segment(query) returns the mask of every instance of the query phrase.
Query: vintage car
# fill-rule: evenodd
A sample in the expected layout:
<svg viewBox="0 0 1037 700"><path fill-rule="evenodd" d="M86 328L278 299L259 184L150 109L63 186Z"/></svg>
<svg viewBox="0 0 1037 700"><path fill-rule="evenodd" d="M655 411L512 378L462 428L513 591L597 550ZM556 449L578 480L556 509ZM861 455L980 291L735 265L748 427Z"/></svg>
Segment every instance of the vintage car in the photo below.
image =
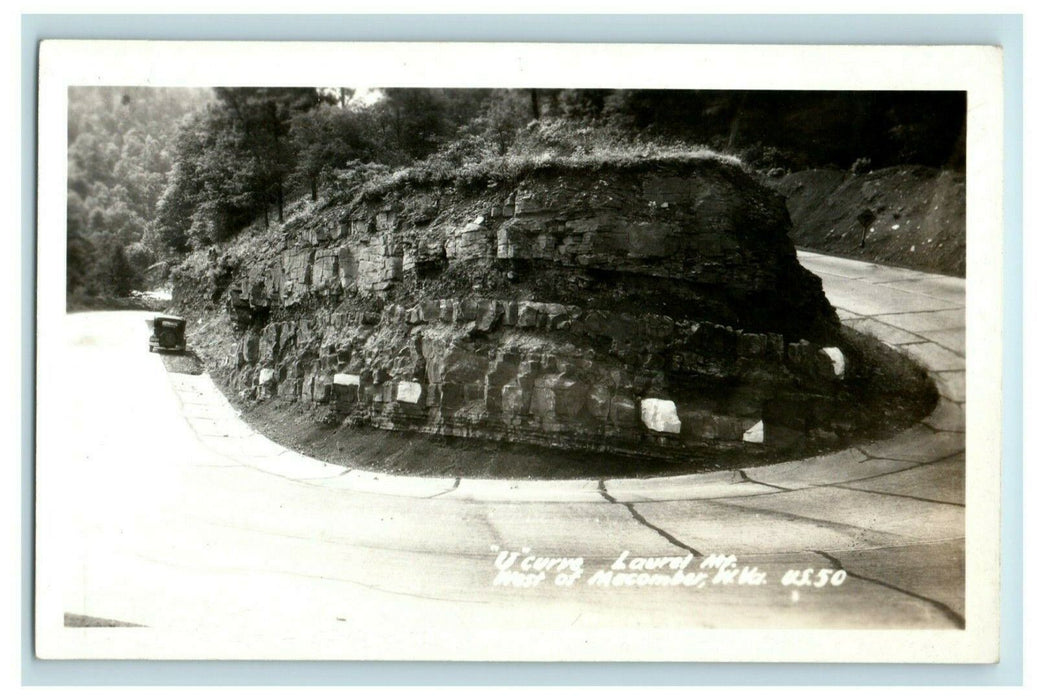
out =
<svg viewBox="0 0 1037 700"><path fill-rule="evenodd" d="M152 332L149 341L149 352L159 351L182 352L186 350L186 319L177 316L157 315L153 319L149 319L147 323Z"/></svg>

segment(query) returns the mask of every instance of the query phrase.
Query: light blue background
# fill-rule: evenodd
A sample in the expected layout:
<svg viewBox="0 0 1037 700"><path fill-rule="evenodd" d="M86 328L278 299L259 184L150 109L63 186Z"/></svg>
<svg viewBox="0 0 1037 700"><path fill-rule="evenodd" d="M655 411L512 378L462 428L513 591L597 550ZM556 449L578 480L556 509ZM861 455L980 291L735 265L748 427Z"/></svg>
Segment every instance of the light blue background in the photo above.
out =
<svg viewBox="0 0 1037 700"><path fill-rule="evenodd" d="M1018 15L790 15L550 16L492 15L326 16L304 15L27 15L22 17L22 126L23 316L24 365L22 374L23 434L22 680L24 685L269 685L406 684L755 685L788 684L864 685L984 684L1015 685L1022 683L1022 130L1022 17ZM36 86L38 41L51 38L88 39L402 41L406 40L786 44L980 44L1004 46L1005 91L1004 450L1002 569L1001 664L986 666L947 665L618 663L582 664L375 662L212 662L41 661L34 658L32 637L35 342L35 196Z"/></svg>

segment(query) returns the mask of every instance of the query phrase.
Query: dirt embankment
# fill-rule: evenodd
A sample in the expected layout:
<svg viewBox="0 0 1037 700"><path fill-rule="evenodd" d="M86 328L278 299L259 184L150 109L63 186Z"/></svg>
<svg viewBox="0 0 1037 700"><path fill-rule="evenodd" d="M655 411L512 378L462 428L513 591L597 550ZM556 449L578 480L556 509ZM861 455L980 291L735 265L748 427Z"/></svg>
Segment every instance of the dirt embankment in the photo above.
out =
<svg viewBox="0 0 1037 700"><path fill-rule="evenodd" d="M943 274L964 277L966 272L965 177L963 173L920 166L898 166L858 175L839 170L819 169L796 172L769 183L787 197L787 206L793 225L790 235L796 246L831 254Z"/></svg>
<svg viewBox="0 0 1037 700"><path fill-rule="evenodd" d="M283 227L245 234L222 248L196 254L172 273L176 303L192 321L189 342L227 393L261 431L284 443L332 462L343 453L385 470L512 476L556 476L595 472L611 474L732 467L830 450L920 416L930 398L920 371L888 361L842 331L817 278L798 265L781 196L732 163L701 159L587 169L543 169L512 180L473 185L442 183L394 188L350 204L294 204Z"/></svg>

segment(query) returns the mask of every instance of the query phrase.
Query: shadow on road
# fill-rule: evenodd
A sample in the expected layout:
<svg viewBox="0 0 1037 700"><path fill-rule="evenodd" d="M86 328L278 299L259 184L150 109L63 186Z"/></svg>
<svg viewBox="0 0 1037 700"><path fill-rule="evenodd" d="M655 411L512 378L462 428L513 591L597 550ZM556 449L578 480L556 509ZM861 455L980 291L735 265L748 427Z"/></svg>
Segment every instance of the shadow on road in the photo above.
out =
<svg viewBox="0 0 1037 700"><path fill-rule="evenodd" d="M203 373L204 369L203 363L193 351L187 349L187 351L176 353L158 351L162 358L165 367L168 372L182 374L199 375Z"/></svg>

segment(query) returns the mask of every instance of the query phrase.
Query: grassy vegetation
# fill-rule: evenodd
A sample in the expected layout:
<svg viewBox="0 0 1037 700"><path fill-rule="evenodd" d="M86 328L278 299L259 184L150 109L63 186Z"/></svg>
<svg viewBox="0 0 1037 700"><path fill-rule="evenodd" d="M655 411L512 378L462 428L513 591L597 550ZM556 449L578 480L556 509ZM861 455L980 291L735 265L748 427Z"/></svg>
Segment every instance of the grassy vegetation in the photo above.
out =
<svg viewBox="0 0 1037 700"><path fill-rule="evenodd" d="M682 142L645 139L616 128L573 125L569 122L549 120L529 124L503 154L495 152L493 145L478 137L460 139L425 159L395 170L382 166L358 166L347 171L337 171L335 175L340 193L350 193L340 202L355 198L360 201L378 198L403 187L424 187L450 184L465 187L477 186L492 182L514 182L534 172L560 172L594 169L639 169L668 165L681 165L693 162L715 161L741 168L746 166L737 156L721 153L704 146L687 144Z"/></svg>

